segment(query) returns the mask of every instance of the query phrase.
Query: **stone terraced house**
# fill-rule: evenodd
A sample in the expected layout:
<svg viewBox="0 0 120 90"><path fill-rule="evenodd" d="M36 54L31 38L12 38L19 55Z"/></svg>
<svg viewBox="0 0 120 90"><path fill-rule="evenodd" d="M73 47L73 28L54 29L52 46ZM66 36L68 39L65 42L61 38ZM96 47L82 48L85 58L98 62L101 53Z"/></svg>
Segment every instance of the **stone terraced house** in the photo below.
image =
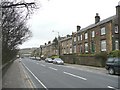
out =
<svg viewBox="0 0 120 90"><path fill-rule="evenodd" d="M82 29L80 29L80 26L77 26L77 32L73 33L72 32L73 44L73 52L76 53L80 53L84 54L86 53L91 54L98 53L102 51L105 51L109 53L110 51L115 50L120 50L120 5L116 6L116 15L112 16L101 21L100 22L100 17L97 12L95 18L95 23L90 25L89 26Z"/></svg>
<svg viewBox="0 0 120 90"><path fill-rule="evenodd" d="M96 13L95 20L96 21L92 24L86 27L81 29L81 28L78 24L77 29L77 31L76 32L72 32L72 35L68 36L65 38L61 39L59 43L60 51L60 55L69 54L77 53L78 54L95 54L100 52L105 51L108 53L112 51L113 50L120 50L120 5L119 3L117 7L116 5L116 15L109 17L101 21L100 22L100 17L98 13ZM49 56L53 54L54 55L59 55L55 51L55 50L52 45L53 44L46 44L48 45L44 45L43 52Z"/></svg>
<svg viewBox="0 0 120 90"><path fill-rule="evenodd" d="M68 54L72 54L72 39L71 35L67 35L67 37L65 37L65 38L60 40L60 53L61 51L60 55Z"/></svg>

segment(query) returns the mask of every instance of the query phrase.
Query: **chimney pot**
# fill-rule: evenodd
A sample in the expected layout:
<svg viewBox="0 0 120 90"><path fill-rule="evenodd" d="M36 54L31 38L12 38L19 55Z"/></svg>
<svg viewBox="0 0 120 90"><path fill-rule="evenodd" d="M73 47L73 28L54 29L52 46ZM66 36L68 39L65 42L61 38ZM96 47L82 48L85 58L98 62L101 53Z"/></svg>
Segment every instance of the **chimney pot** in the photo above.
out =
<svg viewBox="0 0 120 90"><path fill-rule="evenodd" d="M79 31L81 27L82 26L77 25L77 31Z"/></svg>
<svg viewBox="0 0 120 90"><path fill-rule="evenodd" d="M97 16L100 14L96 13L96 17Z"/></svg>
<svg viewBox="0 0 120 90"><path fill-rule="evenodd" d="M118 3L118 6L120 6L120 0Z"/></svg>
<svg viewBox="0 0 120 90"><path fill-rule="evenodd" d="M95 24L99 22L100 21L100 17L98 13L96 13L95 20Z"/></svg>

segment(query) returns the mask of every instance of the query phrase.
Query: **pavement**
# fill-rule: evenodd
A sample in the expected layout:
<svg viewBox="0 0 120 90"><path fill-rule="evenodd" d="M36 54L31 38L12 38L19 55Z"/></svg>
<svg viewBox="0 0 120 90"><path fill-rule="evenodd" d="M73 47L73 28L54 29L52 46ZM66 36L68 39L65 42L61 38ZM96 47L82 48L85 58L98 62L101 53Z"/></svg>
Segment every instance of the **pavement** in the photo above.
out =
<svg viewBox="0 0 120 90"><path fill-rule="evenodd" d="M70 68L73 68L81 70L85 70L90 72L101 73L108 74L108 71L104 68L106 67L97 67L91 66L81 65L73 64L69 64L65 63L66 66Z"/></svg>
<svg viewBox="0 0 120 90"><path fill-rule="evenodd" d="M20 62L18 58L17 60L13 61L13 62L5 72L2 78L2 86L3 90L5 88L34 88L29 77L26 72L25 69L22 68L24 68Z"/></svg>

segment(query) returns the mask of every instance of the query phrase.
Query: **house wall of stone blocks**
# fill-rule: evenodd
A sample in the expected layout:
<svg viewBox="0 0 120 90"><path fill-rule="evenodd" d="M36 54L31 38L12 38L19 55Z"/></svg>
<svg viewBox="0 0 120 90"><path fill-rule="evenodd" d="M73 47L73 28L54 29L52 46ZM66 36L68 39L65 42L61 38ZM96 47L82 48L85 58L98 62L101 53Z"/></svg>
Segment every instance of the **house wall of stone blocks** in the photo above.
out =
<svg viewBox="0 0 120 90"><path fill-rule="evenodd" d="M58 52L59 51L60 51L60 55L75 54L96 54L105 51L108 53L109 53L113 50L120 50L120 5L116 6L116 15L114 15L103 20L100 20L100 17L98 13L96 13L95 20L96 21L92 24L84 28L81 28L78 24L76 31L74 32L70 35L60 39L59 44L59 50L54 47L52 43L50 44L42 45L44 46L42 51L44 55L45 54L47 55L45 56L59 55Z"/></svg>

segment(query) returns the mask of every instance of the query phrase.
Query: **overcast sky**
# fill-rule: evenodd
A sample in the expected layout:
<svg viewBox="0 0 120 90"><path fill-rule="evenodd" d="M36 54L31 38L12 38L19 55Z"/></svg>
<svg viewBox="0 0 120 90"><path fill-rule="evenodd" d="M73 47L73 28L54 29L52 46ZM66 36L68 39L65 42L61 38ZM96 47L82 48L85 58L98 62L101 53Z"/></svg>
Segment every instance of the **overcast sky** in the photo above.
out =
<svg viewBox="0 0 120 90"><path fill-rule="evenodd" d="M30 20L28 21L28 25L33 34L33 37L32 37L27 41L18 47L22 48L26 48L39 47L40 45L44 45L44 43L48 43L48 41L52 41L54 38L58 36L58 34L57 32L59 32L60 36L65 36L68 34L72 35L72 32L76 32L76 26L79 25L82 27L80 28L84 28L91 24L92 24L96 21L95 20L94 16L95 18L96 13L99 13L101 20L105 19L116 14L116 8L115 8L120 0L39 0L40 2L40 6L41 6L39 10L38 10L32 15ZM51 32L54 30L55 32Z"/></svg>

